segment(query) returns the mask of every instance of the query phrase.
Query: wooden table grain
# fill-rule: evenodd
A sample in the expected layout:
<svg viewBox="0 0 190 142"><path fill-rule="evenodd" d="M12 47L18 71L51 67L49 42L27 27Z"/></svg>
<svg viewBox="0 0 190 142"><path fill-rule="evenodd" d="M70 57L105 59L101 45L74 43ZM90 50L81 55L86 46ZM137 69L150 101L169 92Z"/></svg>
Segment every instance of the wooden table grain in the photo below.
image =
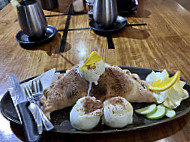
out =
<svg viewBox="0 0 190 142"><path fill-rule="evenodd" d="M70 15L69 27L66 31L66 24L68 20L68 16L65 11L70 10L62 5L63 10L59 13L59 9L52 11L44 11L48 24L56 27L58 31L55 37L47 43L33 47L26 46L22 46L15 40L15 36L20 29L17 17L16 9L9 4L0 13L0 99L11 85L8 76L11 73L16 75L20 81L25 79L45 72L55 67L57 70L69 68L77 64L83 59L88 56L91 52L95 50L99 52L105 62L112 65L129 66L158 69L159 70L167 69L169 72L174 73L178 70L182 71L180 76L190 83L190 12L176 1L172 0L139 0L139 7L136 13L125 17L129 24L141 24L145 23L148 25L142 26L128 26L119 32L112 34L112 38L114 45L114 49L108 49L108 44L106 36L102 36L95 33L89 29L89 20L87 14ZM143 141L147 142L152 141L163 142L167 141L176 142L185 142L190 141L190 112L188 114L176 120L146 129L128 132L98 135L70 135L47 132L43 132L43 142L52 141L56 142L63 141L76 141L80 142L89 141L130 141ZM22 127L7 120L0 114L0 141L24 141L24 137ZM64 52L60 52L60 49L62 38L65 32L67 33L64 49Z"/></svg>

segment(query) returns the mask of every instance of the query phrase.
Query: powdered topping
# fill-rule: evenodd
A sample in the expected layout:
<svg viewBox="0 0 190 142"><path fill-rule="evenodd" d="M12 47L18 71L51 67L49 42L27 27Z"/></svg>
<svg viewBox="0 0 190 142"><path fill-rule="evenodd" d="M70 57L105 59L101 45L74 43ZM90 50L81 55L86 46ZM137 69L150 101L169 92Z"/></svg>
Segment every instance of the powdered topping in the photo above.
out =
<svg viewBox="0 0 190 142"><path fill-rule="evenodd" d="M113 97L105 101L104 102L104 108L103 119L103 123L110 127L117 128L121 128L127 125L132 123L133 121L133 108L132 106L125 98L121 97Z"/></svg>
<svg viewBox="0 0 190 142"><path fill-rule="evenodd" d="M86 96L81 98L76 102L76 103L72 109L70 113L70 119L71 125L75 128L79 130L90 130L94 128L99 122L103 113L103 106L101 102L94 97Z"/></svg>
<svg viewBox="0 0 190 142"><path fill-rule="evenodd" d="M119 105L117 104L121 105L124 105L123 99L119 97L117 97L109 99L109 103L113 105Z"/></svg>
<svg viewBox="0 0 190 142"><path fill-rule="evenodd" d="M88 70L91 69L96 69L96 68L95 64L91 65L88 65L86 66Z"/></svg>
<svg viewBox="0 0 190 142"><path fill-rule="evenodd" d="M85 114L88 114L97 110L103 108L103 104L98 100L92 99L91 97L87 97L83 100L82 104L83 102L83 106Z"/></svg>

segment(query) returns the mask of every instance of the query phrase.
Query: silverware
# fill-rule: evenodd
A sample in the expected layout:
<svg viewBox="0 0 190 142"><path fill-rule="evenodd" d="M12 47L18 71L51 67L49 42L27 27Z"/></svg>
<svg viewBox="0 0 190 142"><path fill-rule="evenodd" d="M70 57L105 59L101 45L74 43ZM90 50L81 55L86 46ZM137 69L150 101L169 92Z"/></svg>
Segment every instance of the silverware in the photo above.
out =
<svg viewBox="0 0 190 142"><path fill-rule="evenodd" d="M18 7L17 5L17 13L20 26L24 34L26 34L30 37L37 38L43 37L45 34L46 29L47 25L47 23L44 14L40 5L37 0L34 0L30 1L22 1Z"/></svg>
<svg viewBox="0 0 190 142"><path fill-rule="evenodd" d="M10 73L9 77L11 81L13 88L14 93L16 98L13 102L17 103L15 105L18 109L19 115L21 119L21 122L23 126L24 134L25 132L26 141L31 142L36 142L40 141L41 137L42 136L38 134L36 130L36 126L29 109L28 108L28 103L29 103L26 98L26 97L23 92L18 80L15 75L11 74Z"/></svg>
<svg viewBox="0 0 190 142"><path fill-rule="evenodd" d="M40 108L39 100L43 95L43 88L42 84L40 80L37 81L33 81L31 87L27 86L26 86L24 90L28 97L30 102L31 102L31 109L32 113L36 114L37 111L37 115L39 112L40 118L38 118L38 117L34 115L35 118L37 123L39 123L38 125L38 129L40 133L42 129L41 126L41 121L42 121L44 126L47 131L48 131L54 128L53 124L49 121L43 112Z"/></svg>
<svg viewBox="0 0 190 142"><path fill-rule="evenodd" d="M113 24L113 23L116 19L117 15L117 5L116 0L95 0L93 7L93 18L95 21L103 26L107 27Z"/></svg>
<svg viewBox="0 0 190 142"><path fill-rule="evenodd" d="M40 80L34 80L36 81L32 81L32 87L31 85L32 95L35 101L39 102L39 100L43 95L43 88L42 84Z"/></svg>

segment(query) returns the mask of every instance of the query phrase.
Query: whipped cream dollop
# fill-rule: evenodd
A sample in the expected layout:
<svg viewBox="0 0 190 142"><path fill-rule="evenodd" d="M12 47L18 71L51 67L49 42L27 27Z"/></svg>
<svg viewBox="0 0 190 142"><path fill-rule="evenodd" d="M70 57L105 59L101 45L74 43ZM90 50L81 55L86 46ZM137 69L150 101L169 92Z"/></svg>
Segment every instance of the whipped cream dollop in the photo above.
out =
<svg viewBox="0 0 190 142"><path fill-rule="evenodd" d="M104 100L103 106L104 104L103 116L102 120L103 124L105 124L110 127L117 128L121 128L127 125L132 123L133 121L133 108L132 106L125 98L121 97L113 97L109 99L105 101Z"/></svg>
<svg viewBox="0 0 190 142"><path fill-rule="evenodd" d="M157 102L157 103L161 103L168 108L173 109L177 108L181 103L181 101L188 98L189 96L188 92L184 89L183 88L186 83L183 81L179 81L181 82L176 82L173 86L166 90L161 92L153 92L153 96L156 98ZM169 77L169 73L165 70L161 71L163 72L156 72L152 71L145 79L148 84L149 85L150 85L154 82L158 80L164 81L163 80L168 77Z"/></svg>
<svg viewBox="0 0 190 142"><path fill-rule="evenodd" d="M98 83L98 81L100 77L105 71L105 64L103 60L101 60L91 65L85 66L83 67L81 71L82 75L87 81L95 83L96 86ZM79 66L80 68L80 63Z"/></svg>
<svg viewBox="0 0 190 142"><path fill-rule="evenodd" d="M80 130L90 130L97 126L97 125L99 122L103 113L103 105L101 101L96 99L95 97L85 96L87 97L83 97L78 100L72 109L70 113L70 120L71 124L75 129Z"/></svg>

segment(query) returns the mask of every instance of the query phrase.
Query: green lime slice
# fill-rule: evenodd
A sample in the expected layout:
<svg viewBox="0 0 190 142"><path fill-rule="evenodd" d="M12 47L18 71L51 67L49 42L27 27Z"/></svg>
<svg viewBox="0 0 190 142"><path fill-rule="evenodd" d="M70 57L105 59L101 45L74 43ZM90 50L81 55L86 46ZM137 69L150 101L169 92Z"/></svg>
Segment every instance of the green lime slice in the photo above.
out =
<svg viewBox="0 0 190 142"><path fill-rule="evenodd" d="M159 119L163 117L164 115L165 117L166 112L166 108L164 106L160 105L158 105L157 108L158 109L154 112L146 115L147 118L150 119Z"/></svg>
<svg viewBox="0 0 190 142"><path fill-rule="evenodd" d="M176 116L176 112L174 110L170 109L167 108L166 111L166 116L170 118L174 118Z"/></svg>
<svg viewBox="0 0 190 142"><path fill-rule="evenodd" d="M146 107L139 109L135 110L136 113L140 114L145 115L155 112L157 108L156 104L151 104L153 105L150 105Z"/></svg>

